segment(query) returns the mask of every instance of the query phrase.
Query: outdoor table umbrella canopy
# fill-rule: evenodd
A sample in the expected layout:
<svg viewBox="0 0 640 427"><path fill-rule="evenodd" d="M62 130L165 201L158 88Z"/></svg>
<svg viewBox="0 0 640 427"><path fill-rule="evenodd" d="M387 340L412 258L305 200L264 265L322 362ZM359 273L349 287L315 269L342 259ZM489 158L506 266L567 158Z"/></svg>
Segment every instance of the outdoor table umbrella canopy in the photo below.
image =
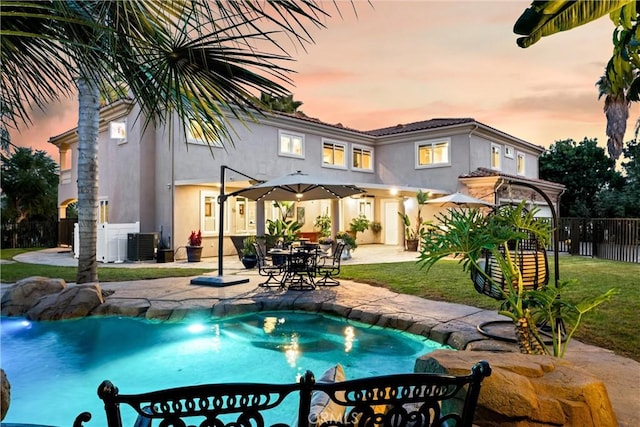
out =
<svg viewBox="0 0 640 427"><path fill-rule="evenodd" d="M479 207L486 207L484 206L493 207L494 204L481 199L475 198L464 194L459 192L426 201L426 203L439 205L441 207L466 207L470 208Z"/></svg>
<svg viewBox="0 0 640 427"><path fill-rule="evenodd" d="M297 201L341 198L363 193L364 191L356 186L343 183L323 177L310 175L298 171L293 173L261 183L252 186L244 189L233 192L228 196L240 196L257 201L263 200L280 201Z"/></svg>

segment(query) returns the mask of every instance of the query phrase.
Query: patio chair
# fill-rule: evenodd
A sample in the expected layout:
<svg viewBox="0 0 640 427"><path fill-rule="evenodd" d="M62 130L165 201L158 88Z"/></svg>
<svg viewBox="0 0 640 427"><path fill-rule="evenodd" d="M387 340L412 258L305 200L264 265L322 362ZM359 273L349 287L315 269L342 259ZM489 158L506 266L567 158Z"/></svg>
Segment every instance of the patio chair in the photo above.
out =
<svg viewBox="0 0 640 427"><path fill-rule="evenodd" d="M260 287L278 287L282 286L281 279L277 277L280 276L284 273L285 265L281 264L274 264L268 260L261 246L257 243L253 243L257 258L257 264L259 275L267 277L267 280L259 284Z"/></svg>
<svg viewBox="0 0 640 427"><path fill-rule="evenodd" d="M341 283L333 277L339 275L340 271L341 255L346 245L340 242L336 244L335 248L330 256L321 256L318 263L316 266L316 274L322 278L316 281L316 286L337 286Z"/></svg>

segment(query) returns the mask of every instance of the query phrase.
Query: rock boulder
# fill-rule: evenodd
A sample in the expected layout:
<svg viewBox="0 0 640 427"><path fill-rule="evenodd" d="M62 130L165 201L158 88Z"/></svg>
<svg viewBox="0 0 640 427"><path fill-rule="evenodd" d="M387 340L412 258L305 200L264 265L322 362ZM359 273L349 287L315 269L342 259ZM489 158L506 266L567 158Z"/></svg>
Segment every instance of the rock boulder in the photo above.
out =
<svg viewBox="0 0 640 427"><path fill-rule="evenodd" d="M3 369L0 369L0 420L4 420L4 419L9 408L10 400L10 385L5 372Z"/></svg>
<svg viewBox="0 0 640 427"><path fill-rule="evenodd" d="M55 294L63 290L67 287L66 282L62 279L50 278L34 276L17 281L13 286L6 290L2 297L1 304L1 314L4 316L22 316L26 315L27 311L37 304L40 299L45 296Z"/></svg>
<svg viewBox="0 0 640 427"><path fill-rule="evenodd" d="M55 294L48 295L40 299L27 313L27 317L33 320L55 320L75 318L87 316L93 310L104 302L100 285L97 283L89 283L80 285L70 286Z"/></svg>
<svg viewBox="0 0 640 427"><path fill-rule="evenodd" d="M415 372L446 372L456 375L469 374L471 366L480 360L487 360L492 367L492 375L483 381L474 423L480 426L500 426L525 427L532 426L603 427L616 427L618 423L606 390L604 383L586 371L573 365L567 361L549 356L538 356L515 353L476 351L460 351L438 350L423 356L416 361Z"/></svg>

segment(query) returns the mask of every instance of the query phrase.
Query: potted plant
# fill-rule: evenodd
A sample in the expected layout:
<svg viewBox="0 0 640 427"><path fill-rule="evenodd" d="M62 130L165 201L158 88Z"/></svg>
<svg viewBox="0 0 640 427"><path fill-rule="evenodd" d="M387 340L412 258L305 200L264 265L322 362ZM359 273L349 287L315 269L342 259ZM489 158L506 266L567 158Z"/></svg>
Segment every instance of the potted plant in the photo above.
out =
<svg viewBox="0 0 640 427"><path fill-rule="evenodd" d="M351 258L351 250L355 250L357 248L357 244L355 238L349 233L345 231L339 231L336 235L336 240L339 240L346 244L341 256L341 259L345 260Z"/></svg>
<svg viewBox="0 0 640 427"><path fill-rule="evenodd" d="M278 219L274 220L267 220L267 231L264 237L266 241L267 249L268 250L276 246L279 242L284 245L286 245L297 239L298 233L302 227L302 225L296 221L292 220L287 220Z"/></svg>
<svg viewBox="0 0 640 427"><path fill-rule="evenodd" d="M165 263L174 261L174 253L170 246L170 236L165 240L163 236L163 229L161 226L158 242L156 256L157 263Z"/></svg>
<svg viewBox="0 0 640 427"><path fill-rule="evenodd" d="M330 237L320 237L318 241L320 247L322 251L327 252L332 246L334 242L334 240Z"/></svg>
<svg viewBox="0 0 640 427"><path fill-rule="evenodd" d="M331 219L327 213L317 216L314 223L314 228L318 229L321 237L329 237L331 233Z"/></svg>
<svg viewBox="0 0 640 427"><path fill-rule="evenodd" d="M202 253L202 234L199 229L198 232L192 231L189 236L188 241L186 248L187 254L187 258L188 262L200 262Z"/></svg>
<svg viewBox="0 0 640 427"><path fill-rule="evenodd" d="M242 256L241 260L243 264L246 269L250 269L255 267L257 263L257 255L255 250L254 243L256 243L256 236L247 236L243 241Z"/></svg>
<svg viewBox="0 0 640 427"><path fill-rule="evenodd" d="M375 242L379 244L379 240L381 229L382 231L382 226L380 222L376 221L372 221L374 222L371 222L370 227L371 230L374 234Z"/></svg>
<svg viewBox="0 0 640 427"><path fill-rule="evenodd" d="M403 222L405 234L406 249L409 251L417 251L419 240L424 230L424 228L428 223L422 218L421 211L424 205L427 201L429 197L429 193L422 192L420 189L416 195L417 207L416 221L412 228L411 220L406 213L398 212Z"/></svg>
<svg viewBox="0 0 640 427"><path fill-rule="evenodd" d="M357 237L357 233L366 231L370 225L370 221L364 214L360 214L359 216L352 219L349 226L349 231L351 232L354 239Z"/></svg>
<svg viewBox="0 0 640 427"><path fill-rule="evenodd" d="M432 227L423 234L421 244L420 263L429 271L437 261L449 256L456 256L465 273L476 271L502 292L503 302L498 312L513 321L516 339L522 353L533 354L552 354L557 357L563 357L570 339L579 325L585 313L613 297L617 291L612 289L598 296L573 304L560 294L560 290L573 281L565 281L556 285L550 284L537 289L524 287L523 273L518 265L520 242L533 236L545 247L552 232L547 222L539 220L535 217L537 209L525 210L523 201L518 206L498 210L496 214L484 216L478 208L450 210L447 215L436 216L441 223L438 227ZM486 250L495 258L507 285L506 291L499 286L493 274L488 274L482 266ZM553 348L549 350L536 325L544 323L551 328ZM566 336L561 329L566 329Z"/></svg>

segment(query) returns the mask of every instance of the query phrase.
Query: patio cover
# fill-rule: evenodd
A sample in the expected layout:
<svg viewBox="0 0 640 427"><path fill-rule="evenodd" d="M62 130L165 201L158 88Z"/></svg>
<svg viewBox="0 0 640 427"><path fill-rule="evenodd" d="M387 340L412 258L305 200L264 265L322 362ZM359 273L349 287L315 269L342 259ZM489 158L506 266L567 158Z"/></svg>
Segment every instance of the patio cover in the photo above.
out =
<svg viewBox="0 0 640 427"><path fill-rule="evenodd" d="M425 203L431 204L435 204L443 207L466 207L470 208L477 207L493 207L494 204L481 199L475 198L464 194L459 192L458 192L445 196L429 200Z"/></svg>

